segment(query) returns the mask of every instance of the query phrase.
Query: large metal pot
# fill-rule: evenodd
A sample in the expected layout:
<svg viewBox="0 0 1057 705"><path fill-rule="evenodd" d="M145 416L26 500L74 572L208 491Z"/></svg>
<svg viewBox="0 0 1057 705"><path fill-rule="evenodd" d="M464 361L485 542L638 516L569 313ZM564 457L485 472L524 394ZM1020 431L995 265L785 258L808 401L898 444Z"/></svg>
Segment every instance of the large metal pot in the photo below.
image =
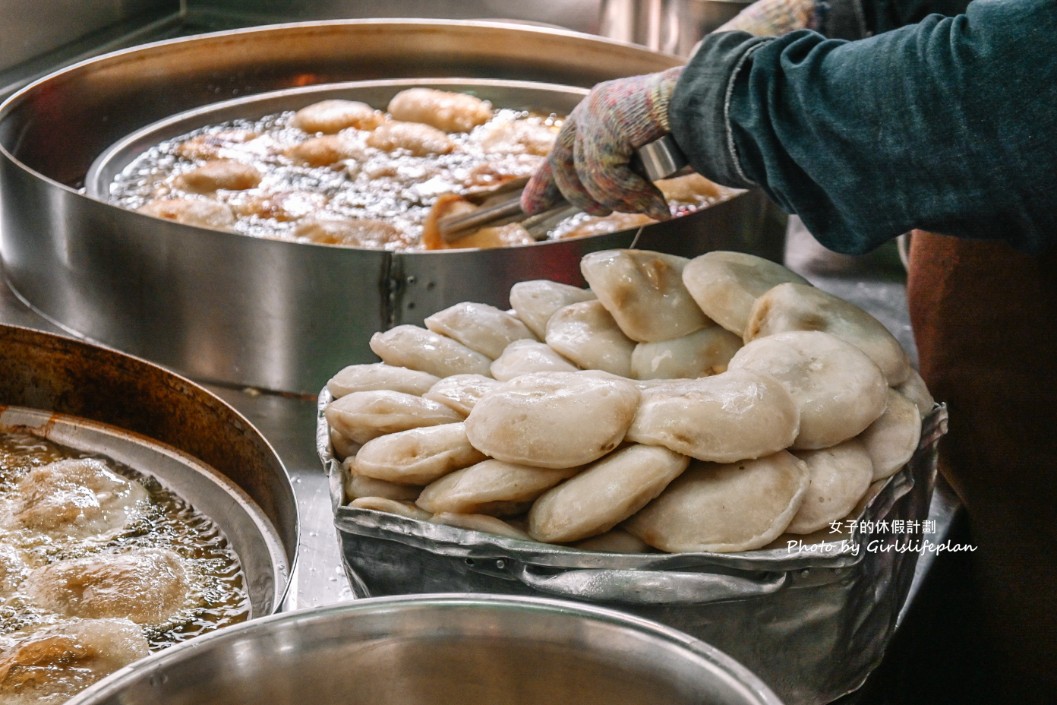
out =
<svg viewBox="0 0 1057 705"><path fill-rule="evenodd" d="M544 599L461 595L366 599L328 608L289 613L238 626L180 645L128 667L71 699L67 705L180 705L219 701L228 705L255 705L265 699L272 705L378 705L487 703L491 705L582 705L620 703L624 705L781 705L771 691L744 667L709 645L657 624L608 610Z"/></svg>
<svg viewBox="0 0 1057 705"><path fill-rule="evenodd" d="M97 156L122 137L171 115L227 99L293 87L377 78L488 77L585 86L616 76L661 70L680 60L644 48L562 30L484 22L369 20L281 25L161 42L103 56L53 74L18 92L0 107L0 186L3 190L3 261L9 284L31 307L70 331L173 367L198 379L313 395L333 372L351 361L373 359L366 343L372 332L400 323L417 323L434 310L468 299L505 306L509 285L525 278L542 278L581 283L578 262L585 252L629 245L633 232L501 250L393 253L260 240L161 221L91 199L81 191L87 171ZM717 248L745 250L777 259L782 255L784 222L761 194L749 191L682 224L650 226L642 238L651 248L689 254Z"/></svg>
<svg viewBox="0 0 1057 705"><path fill-rule="evenodd" d="M220 526L240 558L251 603L251 617L267 616L279 610L288 588L298 546L298 515L293 489L282 462L265 438L241 415L207 390L154 364L78 340L14 326L0 326L0 424L28 428L59 443L87 452L99 452L157 479Z"/></svg>

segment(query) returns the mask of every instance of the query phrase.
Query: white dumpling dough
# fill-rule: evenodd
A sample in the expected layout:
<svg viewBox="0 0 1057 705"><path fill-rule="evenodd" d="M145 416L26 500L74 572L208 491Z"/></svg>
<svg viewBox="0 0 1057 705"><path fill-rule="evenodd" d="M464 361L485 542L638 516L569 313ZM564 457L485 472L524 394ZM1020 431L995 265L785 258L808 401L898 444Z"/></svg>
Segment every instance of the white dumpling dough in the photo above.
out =
<svg viewBox="0 0 1057 705"><path fill-rule="evenodd" d="M427 317L424 322L426 327L433 332L446 336L492 359L499 357L508 345L515 340L527 339L536 340L535 335L521 320L514 315L487 304L464 302L449 307Z"/></svg>
<svg viewBox="0 0 1057 705"><path fill-rule="evenodd" d="M783 384L798 404L800 411L800 432L792 447L799 449L814 449L832 446L859 434L882 414L886 405L888 387L881 371L873 361L856 347L830 334L818 331L792 331L756 339L745 345L730 361L729 370L750 370L773 377Z"/></svg>
<svg viewBox="0 0 1057 705"><path fill-rule="evenodd" d="M363 444L381 435L414 428L463 421L463 416L449 407L434 401L405 393L382 390L354 392L341 397L328 404L324 412L328 424L341 435L355 443Z"/></svg>
<svg viewBox="0 0 1057 705"><path fill-rule="evenodd" d="M810 482L799 510L786 529L786 533L809 534L829 526L849 515L870 486L873 474L873 463L863 444L856 438L829 448L794 452L808 467Z"/></svg>
<svg viewBox="0 0 1057 705"><path fill-rule="evenodd" d="M514 284L511 288L509 297L512 308L519 317L539 339L545 338L547 323L554 312L569 305L595 299L595 294L590 290L548 280L531 280Z"/></svg>
<svg viewBox="0 0 1057 705"><path fill-rule="evenodd" d="M922 417L928 415L935 405L935 400L929 391L924 380L916 370L912 369L906 381L895 387L896 390L914 402L917 406Z"/></svg>
<svg viewBox="0 0 1057 705"><path fill-rule="evenodd" d="M615 451L585 468L578 474L544 493L533 504L528 514L528 530L532 537L542 542L565 543L604 533L639 510L655 497L688 466L690 458L661 447L631 445Z"/></svg>
<svg viewBox="0 0 1057 705"><path fill-rule="evenodd" d="M486 456L471 445L467 437L464 423L452 423L436 426L411 429L379 437L367 442L357 454L355 464L357 472L365 476L396 483L419 485L425 485L451 472L484 460Z"/></svg>
<svg viewBox="0 0 1057 705"><path fill-rule="evenodd" d="M583 465L602 457L620 444L634 416L640 397L639 389L628 380L604 373L584 371L528 374L509 381L482 397L466 419L466 428L471 444L491 457L510 462L548 468L565 468Z"/></svg>
<svg viewBox="0 0 1057 705"><path fill-rule="evenodd" d="M558 371L572 372L578 370L576 366L548 345L534 340L519 340L510 344L492 364L490 370L493 377L500 381L506 381L528 373Z"/></svg>
<svg viewBox="0 0 1057 705"><path fill-rule="evenodd" d="M343 489L346 501L350 501L361 498L381 498L386 500L412 502L416 499L422 487L382 480L365 476L358 472L357 461L356 457L349 457L342 462L342 471Z"/></svg>
<svg viewBox="0 0 1057 705"><path fill-rule="evenodd" d="M904 395L894 390L889 390L885 412L859 436L873 462L873 480L884 479L894 474L908 462L917 449L920 440L922 427L922 417L917 405Z"/></svg>
<svg viewBox="0 0 1057 705"><path fill-rule="evenodd" d="M445 405L465 417L481 397L500 383L498 380L478 374L457 374L438 380L422 397Z"/></svg>
<svg viewBox="0 0 1057 705"><path fill-rule="evenodd" d="M416 501L420 508L433 513L451 512L465 514L476 513L500 516L519 514L544 491L576 473L578 468L552 469L515 464L493 459L488 459L479 463L444 476L424 488Z"/></svg>
<svg viewBox="0 0 1057 705"><path fill-rule="evenodd" d="M441 512L431 516L432 522L464 529L483 532L520 540L532 540L528 534L510 523L496 517L484 514L473 514L449 512Z"/></svg>
<svg viewBox="0 0 1057 705"><path fill-rule="evenodd" d="M456 341L423 328L408 324L403 324L382 332L374 333L369 342L370 349L386 364L427 372L438 377L446 377L456 374L476 374L489 375L490 358Z"/></svg>
<svg viewBox="0 0 1057 705"><path fill-rule="evenodd" d="M637 344L631 356L631 373L635 379L666 379L703 377L726 371L730 359L741 346L742 342L739 337L717 325L712 325L698 331L675 339Z"/></svg>
<svg viewBox="0 0 1057 705"><path fill-rule="evenodd" d="M881 322L858 306L813 286L789 282L775 286L757 299L751 311L744 335L745 342L784 331L803 330L824 331L850 343L864 352L880 367L890 386L898 385L908 379L911 369L909 359L901 344Z"/></svg>
<svg viewBox="0 0 1057 705"><path fill-rule="evenodd" d="M803 463L789 452L781 451L770 456L728 464L693 463L655 499L623 524L624 528L651 546L667 552L728 552L752 550L767 545L783 532L801 505L809 483L808 472Z"/></svg>
<svg viewBox="0 0 1057 705"><path fill-rule="evenodd" d="M694 301L682 281L683 269L690 260L673 255L641 250L608 250L586 254L580 261L581 272L599 300L611 314L624 334L636 342L649 342L677 338L701 329L711 323Z"/></svg>
<svg viewBox="0 0 1057 705"><path fill-rule="evenodd" d="M581 368L604 371L624 377L631 377L631 358L636 343L626 336L600 301L594 300L567 306L555 312L548 322L545 340L548 345Z"/></svg>
<svg viewBox="0 0 1057 705"><path fill-rule="evenodd" d="M675 380L645 389L636 415L626 435L627 440L648 445L658 445L699 460L726 462L769 455L790 446L799 433L799 406L784 386L772 377L745 370L730 370L718 375L695 379Z"/></svg>
<svg viewBox="0 0 1057 705"><path fill-rule="evenodd" d="M398 367L381 363L367 363L347 366L334 375L327 383L327 389L335 399L352 392L363 391L388 390L402 392L415 395L421 395L428 391L440 378L428 373L403 367Z"/></svg>
<svg viewBox="0 0 1057 705"><path fill-rule="evenodd" d="M352 508L382 512L420 521L430 521L431 514L420 508L411 501L393 499L375 496L361 496L350 501L348 506Z"/></svg>
<svg viewBox="0 0 1057 705"><path fill-rule="evenodd" d="M699 256L691 260L683 270L683 282L693 299L707 316L723 327L739 336L743 336L752 306L757 298L776 285L786 282L809 284L806 279L781 265L758 256L732 251L714 251Z"/></svg>

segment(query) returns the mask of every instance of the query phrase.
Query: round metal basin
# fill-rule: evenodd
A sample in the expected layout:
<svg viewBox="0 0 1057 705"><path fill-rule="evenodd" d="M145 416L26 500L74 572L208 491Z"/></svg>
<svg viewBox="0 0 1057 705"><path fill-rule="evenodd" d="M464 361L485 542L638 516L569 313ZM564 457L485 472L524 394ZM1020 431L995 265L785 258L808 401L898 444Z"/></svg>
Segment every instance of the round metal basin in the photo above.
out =
<svg viewBox="0 0 1057 705"><path fill-rule="evenodd" d="M509 287L520 280L542 278L580 284L579 260L586 252L630 245L632 232L494 250L395 253L265 240L178 224L131 212L87 196L83 189L87 172L98 156L127 135L171 116L221 101L291 88L368 80L459 78L516 80L584 87L617 76L657 71L679 63L678 58L632 45L558 29L491 22L364 20L280 25L210 34L146 45L96 58L52 74L16 93L0 107L0 187L2 191L3 266L9 285L36 311L71 332L166 365L201 380L313 395L337 369L352 362L374 360L367 344L371 333L402 323L419 323L429 314L454 303L473 300L506 307ZM781 259L785 220L760 193L751 191L688 217L646 228L639 246L690 256L711 249L736 249Z"/></svg>

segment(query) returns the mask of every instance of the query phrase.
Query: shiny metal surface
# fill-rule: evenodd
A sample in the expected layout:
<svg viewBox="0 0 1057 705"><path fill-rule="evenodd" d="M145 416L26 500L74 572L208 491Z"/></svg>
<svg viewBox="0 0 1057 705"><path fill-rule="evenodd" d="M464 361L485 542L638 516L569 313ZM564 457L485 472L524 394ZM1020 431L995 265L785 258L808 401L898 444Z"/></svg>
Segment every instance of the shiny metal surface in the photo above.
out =
<svg viewBox="0 0 1057 705"><path fill-rule="evenodd" d="M511 283L533 277L580 283L579 258L588 251L629 245L633 232L499 250L414 253L390 253L260 240L163 221L104 204L79 192L95 158L123 136L163 118L225 99L299 86L336 83L356 79L444 76L513 78L582 86L619 75L656 70L676 64L677 59L637 47L565 31L499 23L365 20L271 26L156 43L101 57L52 74L11 97L0 109L0 184L4 199L2 214L4 270L10 286L37 311L69 331L173 367L200 380L240 384L269 390L313 394L341 363L369 359L369 334L402 322L415 323L450 303L471 300L503 305ZM759 193L749 192L692 216L648 228L643 244L678 254L725 247L780 258L785 218ZM77 141L56 139L63 133L77 133Z"/></svg>
<svg viewBox="0 0 1057 705"><path fill-rule="evenodd" d="M88 425L75 440L100 444L100 450L107 454L111 447L133 461L153 446L131 442L137 437L172 448L212 470L200 478L169 462L165 466L170 472L162 482L175 482L174 488L223 525L225 519L212 513L231 514L231 540L245 544L239 556L249 563L250 579L257 597L254 614L268 614L278 610L290 584L290 569L295 563L299 535L297 505L286 469L270 444L242 415L200 386L148 362L76 340L31 329L0 324L0 404L68 415L124 432L104 439L91 434ZM239 519L235 513L250 514Z"/></svg>
<svg viewBox="0 0 1057 705"><path fill-rule="evenodd" d="M924 540L920 530L913 535L880 529L880 522L923 520L928 516L936 475L938 441L946 431L947 411L940 405L925 419L920 447L906 467L889 480L858 517L862 525L820 547L791 550L786 546L740 553L606 554L520 540L342 506L341 466L333 457L323 411L331 398L325 388L320 396L316 447L332 479L332 501L350 583L357 596L372 596L430 592L472 592L555 597L615 607L670 626L716 646L735 657L763 679L788 703L806 705L834 700L858 688L880 662L910 588L919 550L905 547Z"/></svg>
<svg viewBox="0 0 1057 705"><path fill-rule="evenodd" d="M413 597L370 599L335 607L284 614L229 628L133 664L73 698L67 705L179 705L218 701L230 705L255 705L264 699L271 705L386 705L487 703L491 705L648 705L781 705L779 699L749 671L713 647L663 626L610 610L546 599L468 595L425 595Z"/></svg>
<svg viewBox="0 0 1057 705"><path fill-rule="evenodd" d="M279 610L289 581L290 566L278 532L249 495L228 478L191 456L145 437L119 428L49 411L6 406L0 409L0 427L24 429L61 445L84 452L100 454L153 478L213 521L222 530L241 565L249 598L251 618L269 615Z"/></svg>
<svg viewBox="0 0 1057 705"><path fill-rule="evenodd" d="M601 0L599 12L599 34L619 40L639 44L654 50L686 57L702 37L735 16L753 0Z"/></svg>

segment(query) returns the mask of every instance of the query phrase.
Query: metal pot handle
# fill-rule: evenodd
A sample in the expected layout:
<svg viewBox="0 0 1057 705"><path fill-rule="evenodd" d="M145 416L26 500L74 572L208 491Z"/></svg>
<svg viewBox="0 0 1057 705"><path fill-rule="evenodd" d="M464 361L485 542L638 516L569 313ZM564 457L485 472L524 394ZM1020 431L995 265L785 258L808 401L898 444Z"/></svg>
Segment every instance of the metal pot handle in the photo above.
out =
<svg viewBox="0 0 1057 705"><path fill-rule="evenodd" d="M603 570L583 569L544 574L537 571L531 565L519 564L511 567L510 574L526 585L541 592L567 598L659 605L697 604L755 597L772 594L782 589L788 579L788 572L761 573L759 579L754 579L714 573L625 570Z"/></svg>

